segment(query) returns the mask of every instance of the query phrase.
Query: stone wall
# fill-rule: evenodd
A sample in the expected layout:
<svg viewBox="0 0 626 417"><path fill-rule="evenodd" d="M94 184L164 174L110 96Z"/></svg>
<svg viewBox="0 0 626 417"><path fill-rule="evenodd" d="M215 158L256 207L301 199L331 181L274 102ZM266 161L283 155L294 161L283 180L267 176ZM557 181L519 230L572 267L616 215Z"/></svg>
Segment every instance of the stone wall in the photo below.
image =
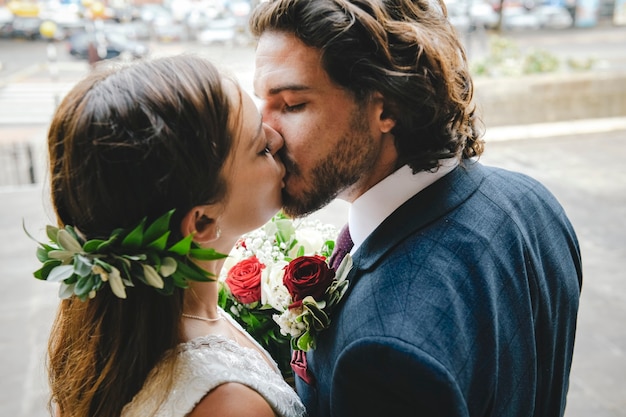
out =
<svg viewBox="0 0 626 417"><path fill-rule="evenodd" d="M581 73L551 74L542 74L510 78L495 79L475 78L475 98L487 127L555 122L584 119L616 117L626 116L626 70L624 71L593 71Z"/></svg>

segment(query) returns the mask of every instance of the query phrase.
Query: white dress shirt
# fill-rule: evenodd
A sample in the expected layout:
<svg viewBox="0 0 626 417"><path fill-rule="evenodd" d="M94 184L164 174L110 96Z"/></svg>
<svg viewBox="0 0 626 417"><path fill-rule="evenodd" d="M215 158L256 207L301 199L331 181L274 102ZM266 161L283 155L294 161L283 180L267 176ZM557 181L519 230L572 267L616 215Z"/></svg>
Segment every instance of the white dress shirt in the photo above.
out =
<svg viewBox="0 0 626 417"><path fill-rule="evenodd" d="M458 161L455 157L440 161L441 165L436 172L423 171L413 174L411 168L407 165L402 167L372 187L354 201L349 208L348 219L350 234L354 244L351 253L355 252L365 240L384 220L406 201L453 170L458 165Z"/></svg>

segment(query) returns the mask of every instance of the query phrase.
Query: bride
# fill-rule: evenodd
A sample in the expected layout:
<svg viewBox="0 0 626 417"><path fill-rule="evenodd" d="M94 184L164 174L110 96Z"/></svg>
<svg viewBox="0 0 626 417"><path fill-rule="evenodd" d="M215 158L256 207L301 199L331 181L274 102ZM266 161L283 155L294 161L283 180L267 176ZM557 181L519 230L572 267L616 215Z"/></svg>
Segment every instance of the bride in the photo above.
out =
<svg viewBox="0 0 626 417"><path fill-rule="evenodd" d="M145 218L148 225L170 212L171 217L165 237L170 245L191 235L193 246L227 254L242 234L260 226L279 210L285 169L276 152L284 145L281 136L264 124L252 100L234 81L220 75L211 63L199 57L184 55L95 70L73 88L56 111L48 136L52 199L60 230L56 235L66 257L56 264L51 250L49 260L55 266L73 265L68 279L55 274L65 298L61 302L50 337L48 367L52 411L59 417L116 416L304 416L304 407L291 387L283 381L275 362L244 330L217 306L218 289L215 281L196 280L199 267L217 277L224 258L167 255L157 259L154 268L138 255L116 253L126 266L113 267L111 253L134 240L130 237L99 246L97 254L86 249L92 239L106 240L118 230L134 230ZM178 268L172 276L165 272L172 260ZM75 248L71 258L63 245Z"/></svg>

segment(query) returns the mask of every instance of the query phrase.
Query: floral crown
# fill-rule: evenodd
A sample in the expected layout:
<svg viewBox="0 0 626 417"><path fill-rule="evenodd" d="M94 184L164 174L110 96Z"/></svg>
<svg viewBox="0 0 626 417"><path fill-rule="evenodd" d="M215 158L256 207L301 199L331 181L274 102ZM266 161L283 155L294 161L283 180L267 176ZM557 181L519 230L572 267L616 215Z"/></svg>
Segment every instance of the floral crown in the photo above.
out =
<svg viewBox="0 0 626 417"><path fill-rule="evenodd" d="M168 245L170 233L169 223L174 210L171 210L147 226L145 218L129 231L125 229L115 229L106 240L102 239L84 240L73 226L67 225L62 229L47 224L45 231L51 242L47 244L36 241L24 228L27 235L41 246L37 248L37 257L43 266L33 273L37 279L60 283L59 297L66 298L75 295L82 300L95 297L97 291L101 289L108 283L114 295L122 299L126 298L126 287L135 287L135 279L157 290L164 295L171 295L175 287L188 288L188 281L214 281L213 275L189 260L215 260L228 256L207 248L201 248L193 242L193 233L173 244Z"/></svg>

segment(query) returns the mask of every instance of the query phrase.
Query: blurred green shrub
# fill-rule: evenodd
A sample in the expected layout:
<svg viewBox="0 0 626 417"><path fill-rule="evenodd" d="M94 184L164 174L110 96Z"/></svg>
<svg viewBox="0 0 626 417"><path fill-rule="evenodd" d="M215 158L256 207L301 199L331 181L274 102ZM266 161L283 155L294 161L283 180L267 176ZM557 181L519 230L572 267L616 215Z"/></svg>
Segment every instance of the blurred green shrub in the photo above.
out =
<svg viewBox="0 0 626 417"><path fill-rule="evenodd" d="M583 71L592 69L595 64L595 59L567 59L563 64L554 53L539 49L532 49L523 53L514 40L493 34L489 39L489 47L487 55L481 59L471 62L471 71L473 75L478 76L492 77L517 76L529 74L548 73L564 70Z"/></svg>

